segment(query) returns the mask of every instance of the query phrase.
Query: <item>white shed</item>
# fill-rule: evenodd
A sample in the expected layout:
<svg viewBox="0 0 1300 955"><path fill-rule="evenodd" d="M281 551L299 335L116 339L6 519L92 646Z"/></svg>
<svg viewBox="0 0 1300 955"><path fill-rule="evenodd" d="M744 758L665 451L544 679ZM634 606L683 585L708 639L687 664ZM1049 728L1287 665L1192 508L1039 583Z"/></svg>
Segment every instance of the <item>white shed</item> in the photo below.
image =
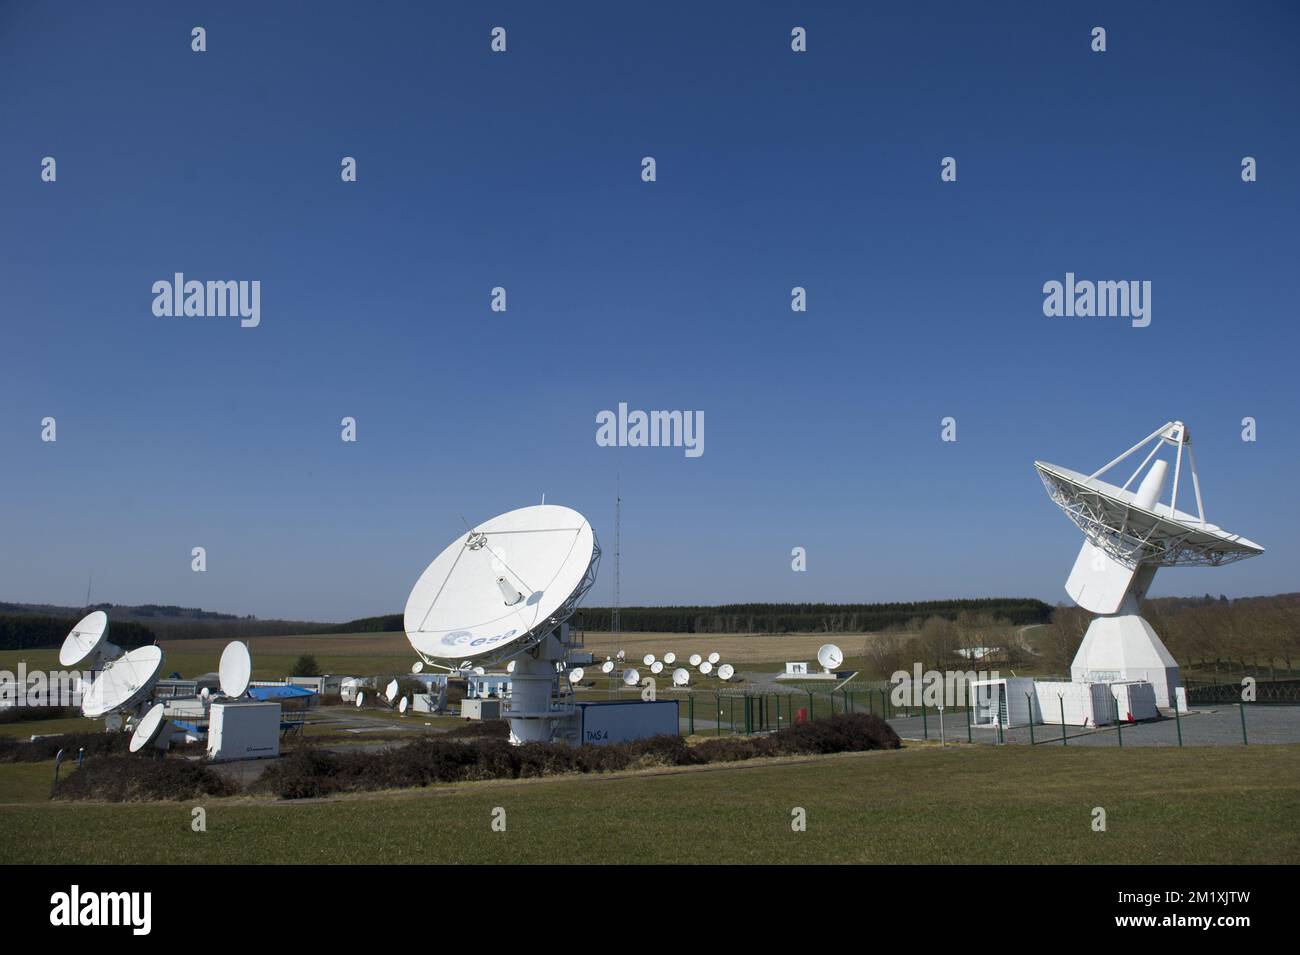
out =
<svg viewBox="0 0 1300 955"><path fill-rule="evenodd" d="M969 681L966 686L970 701L972 727L994 727L1000 724L1004 727L1023 726L1043 721L1038 711L1033 679L1012 677L1005 678Z"/></svg>
<svg viewBox="0 0 1300 955"><path fill-rule="evenodd" d="M1111 692L1116 702L1120 719L1127 722L1155 719L1159 716L1156 704L1155 689L1152 684L1140 681L1120 682L1110 684Z"/></svg>
<svg viewBox="0 0 1300 955"><path fill-rule="evenodd" d="M1034 687L1043 723L1060 725L1091 726L1107 725L1114 722L1114 701L1107 683L1060 682L1035 682Z"/></svg>

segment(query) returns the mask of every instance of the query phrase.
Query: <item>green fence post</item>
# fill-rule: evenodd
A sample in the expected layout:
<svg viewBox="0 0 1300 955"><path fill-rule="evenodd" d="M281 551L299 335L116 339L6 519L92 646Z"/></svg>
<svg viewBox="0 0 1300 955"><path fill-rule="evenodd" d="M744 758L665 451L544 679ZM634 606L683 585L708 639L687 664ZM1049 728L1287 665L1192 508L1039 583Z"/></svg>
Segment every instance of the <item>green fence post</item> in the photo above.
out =
<svg viewBox="0 0 1300 955"><path fill-rule="evenodd" d="M1001 717L995 716L995 719L997 727L999 745L1004 744L1005 743L1004 728L1000 718Z"/></svg>
<svg viewBox="0 0 1300 955"><path fill-rule="evenodd" d="M1239 704L1239 710L1241 722L1243 741L1243 745L1248 745L1246 723L1244 713L1244 702Z"/></svg>
<svg viewBox="0 0 1300 955"><path fill-rule="evenodd" d="M971 710L969 705L966 710L966 724L968 740L968 744L972 742L971 719Z"/></svg>
<svg viewBox="0 0 1300 955"><path fill-rule="evenodd" d="M735 735L735 722L734 718L735 702L734 704L735 699L734 695L729 695L729 721L731 734Z"/></svg>
<svg viewBox="0 0 1300 955"><path fill-rule="evenodd" d="M775 696L776 712L776 729L779 731L781 727L781 693L777 693Z"/></svg>
<svg viewBox="0 0 1300 955"><path fill-rule="evenodd" d="M1062 731L1062 742L1063 746L1068 746L1064 716L1063 695L1058 694L1058 699L1060 702L1060 708Z"/></svg>
<svg viewBox="0 0 1300 955"><path fill-rule="evenodd" d="M694 735L695 730L694 725L694 697L693 693L688 693L688 735Z"/></svg>
<svg viewBox="0 0 1300 955"><path fill-rule="evenodd" d="M921 713L923 721L923 739L928 740L928 724L925 705L922 699L921 708Z"/></svg>
<svg viewBox="0 0 1300 955"><path fill-rule="evenodd" d="M1112 695L1113 705L1117 730L1118 747L1122 748L1122 723L1120 719L1118 707L1118 700Z"/></svg>
<svg viewBox="0 0 1300 955"><path fill-rule="evenodd" d="M814 717L814 698L813 693L810 689L808 692L809 704L809 710L808 717L810 722Z"/></svg>
<svg viewBox="0 0 1300 955"><path fill-rule="evenodd" d="M715 691L716 702L717 704L716 710L715 725L716 730L715 735L720 736L721 730L721 718L722 714L721 703L721 698L720 691Z"/></svg>
<svg viewBox="0 0 1300 955"><path fill-rule="evenodd" d="M1179 747L1183 747L1183 741L1181 731L1181 725L1180 716L1176 697L1173 702L1175 706L1173 706L1175 717L1178 742Z"/></svg>
<svg viewBox="0 0 1300 955"><path fill-rule="evenodd" d="M1028 709L1028 722L1031 746L1034 745L1033 712L1032 694L1026 693Z"/></svg>
<svg viewBox="0 0 1300 955"><path fill-rule="evenodd" d="M834 691L832 690L828 695L829 699L830 715L832 718L835 714L834 706L835 704L835 700Z"/></svg>

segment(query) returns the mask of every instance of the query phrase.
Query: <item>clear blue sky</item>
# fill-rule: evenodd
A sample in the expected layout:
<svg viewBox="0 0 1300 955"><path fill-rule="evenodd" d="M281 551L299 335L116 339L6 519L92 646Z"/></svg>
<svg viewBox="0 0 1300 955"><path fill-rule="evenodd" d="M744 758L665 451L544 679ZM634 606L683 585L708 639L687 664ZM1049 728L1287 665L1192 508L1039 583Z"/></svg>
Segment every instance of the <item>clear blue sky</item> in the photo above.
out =
<svg viewBox="0 0 1300 955"><path fill-rule="evenodd" d="M1048 500L1031 465L1035 457L1090 471L1171 417L1187 421L1196 441L1209 518L1270 548L1265 556L1222 569L1162 571L1152 593L1266 593L1298 589L1297 427L1300 13L1294 4L841 4L1 3L0 16L0 599L80 604L92 569L96 601L171 603L266 616L338 619L399 610L424 565L469 522L542 498L581 509L611 552L616 467L623 473L624 604L761 600L866 601L1015 594L1058 600L1081 537ZM190 278L261 280L261 323L153 316L151 283L180 271ZM1153 322L1044 317L1042 284L1070 271L1082 278L1151 280ZM633 408L703 410L706 450L597 447L594 415L623 401ZM589 604L610 601L613 564L606 562ZM357 157L359 182L340 182L340 157ZM939 182L940 157L957 157L958 182ZM791 286L808 288L809 312L790 312ZM489 311L489 289L507 287L509 312ZM505 26L510 51L493 55L488 31ZM794 25L808 28L809 53L789 51ZM192 26L207 27L208 53L190 52ZM342 416L358 419L359 442L340 441ZM939 442L943 416L958 419L958 442ZM40 182L41 157L57 158L58 182ZM1089 51L1094 25L1108 29L1107 53ZM1258 418L1259 441L1240 441L1240 420ZM208 572L190 572L193 546L208 549ZM644 155L657 157L658 182L640 182ZM1240 181L1245 155L1258 158L1259 182ZM39 440L44 416L58 419L58 443ZM793 546L807 547L808 572L790 571Z"/></svg>

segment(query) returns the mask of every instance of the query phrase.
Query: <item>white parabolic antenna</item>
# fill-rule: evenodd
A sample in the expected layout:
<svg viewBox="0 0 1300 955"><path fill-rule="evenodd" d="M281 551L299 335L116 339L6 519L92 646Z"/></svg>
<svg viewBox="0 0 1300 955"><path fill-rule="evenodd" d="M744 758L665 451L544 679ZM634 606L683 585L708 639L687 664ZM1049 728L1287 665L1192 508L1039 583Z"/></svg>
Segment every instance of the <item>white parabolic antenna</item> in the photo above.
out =
<svg viewBox="0 0 1300 955"><path fill-rule="evenodd" d="M399 691L399 684L397 680L393 679L385 686L385 698L391 703L396 701Z"/></svg>
<svg viewBox="0 0 1300 955"><path fill-rule="evenodd" d="M671 666L676 662L676 654L670 651L664 654L663 659L664 664Z"/></svg>
<svg viewBox="0 0 1300 955"><path fill-rule="evenodd" d="M640 678L639 672L634 668L629 668L623 672L623 680L626 686L635 686L639 684Z"/></svg>
<svg viewBox="0 0 1300 955"><path fill-rule="evenodd" d="M656 657L653 653L645 654L642 661L644 665L648 667L652 665L656 661Z"/></svg>
<svg viewBox="0 0 1300 955"><path fill-rule="evenodd" d="M409 704L409 698L403 697L400 702L398 708L400 714L404 715L407 711Z"/></svg>
<svg viewBox="0 0 1300 955"><path fill-rule="evenodd" d="M160 673L163 663L163 652L158 646L147 646L130 651L107 663L82 698L82 712L87 717L95 718L116 710L128 708L139 702L149 694Z"/></svg>
<svg viewBox="0 0 1300 955"><path fill-rule="evenodd" d="M107 614L102 611L94 611L77 622L66 637L60 649L59 660L61 666L68 667L76 666L94 655L116 656L121 653L105 640L108 624Z"/></svg>
<svg viewBox="0 0 1300 955"><path fill-rule="evenodd" d="M137 752L149 745L156 744L161 749L166 749L170 735L170 728L165 718L165 708L163 704L159 703L152 706L136 726L129 744L129 752Z"/></svg>
<svg viewBox="0 0 1300 955"><path fill-rule="evenodd" d="M675 686L683 686L688 684L690 679L690 675L687 669L679 667L674 670L672 676L672 681Z"/></svg>
<svg viewBox="0 0 1300 955"><path fill-rule="evenodd" d="M688 661L691 666L698 667L702 660L701 654L691 654Z"/></svg>
<svg viewBox="0 0 1300 955"><path fill-rule="evenodd" d="M713 665L717 665L720 661L721 657L718 652L711 652L707 659L709 663Z"/></svg>
<svg viewBox="0 0 1300 955"><path fill-rule="evenodd" d="M569 671L568 677L570 684L577 684L583 679L585 672L582 667L578 667Z"/></svg>
<svg viewBox="0 0 1300 955"><path fill-rule="evenodd" d="M837 645L831 644L825 644L818 649L817 656L818 663L822 666L824 670L831 671L839 667L843 662L844 657L841 650Z"/></svg>
<svg viewBox="0 0 1300 955"><path fill-rule="evenodd" d="M1262 554L1264 547L1207 521L1190 433L1182 422L1171 420L1100 469L1088 475L1039 460L1034 463L1049 495L1086 537L1066 584L1066 591L1077 604L1096 615L1070 668L1073 681L1096 682L1144 680L1154 685L1157 706L1174 706L1180 681L1178 665L1149 624L1139 614L1139 605L1159 568L1185 565L1216 566ZM1150 451L1121 487L1100 479L1102 475L1150 444ZM1183 470L1189 471L1197 515L1177 509ZM1170 466L1158 453L1173 447L1173 476L1168 505L1160 501Z"/></svg>
<svg viewBox="0 0 1300 955"><path fill-rule="evenodd" d="M508 512L481 524L452 542L424 571L408 598L404 615L404 629L414 649L433 658L458 660L490 656L508 647L515 651L541 641L573 613L578 602L594 582L599 553L591 526L581 514L565 506L537 505ZM505 602L498 576L522 595L515 603Z"/></svg>
<svg viewBox="0 0 1300 955"><path fill-rule="evenodd" d="M601 665L602 672L608 674L612 672L614 668L614 663L610 660L606 660Z"/></svg>
<svg viewBox="0 0 1300 955"><path fill-rule="evenodd" d="M224 695L231 698L239 698L247 691L251 678L252 665L250 652L246 644L234 640L225 647L220 658L218 674L221 688Z"/></svg>
<svg viewBox="0 0 1300 955"><path fill-rule="evenodd" d="M698 670L702 675L707 675L713 671L713 664L706 660L699 664Z"/></svg>
<svg viewBox="0 0 1300 955"><path fill-rule="evenodd" d="M364 705L365 694L363 691L359 691L356 695L355 702L356 707L360 708Z"/></svg>
<svg viewBox="0 0 1300 955"><path fill-rule="evenodd" d="M734 675L734 668L729 664L722 664L718 669L718 678L724 681L729 681Z"/></svg>
<svg viewBox="0 0 1300 955"><path fill-rule="evenodd" d="M655 661L650 666L651 672L656 675L662 672L664 668L663 662L659 661Z"/></svg>

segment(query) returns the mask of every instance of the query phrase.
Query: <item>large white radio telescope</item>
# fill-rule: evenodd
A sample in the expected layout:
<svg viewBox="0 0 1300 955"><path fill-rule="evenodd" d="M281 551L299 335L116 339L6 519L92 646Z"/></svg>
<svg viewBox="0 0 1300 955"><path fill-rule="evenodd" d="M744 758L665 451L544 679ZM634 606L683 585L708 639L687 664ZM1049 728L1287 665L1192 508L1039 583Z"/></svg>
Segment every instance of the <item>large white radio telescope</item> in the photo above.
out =
<svg viewBox="0 0 1300 955"><path fill-rule="evenodd" d="M1180 682L1178 665L1149 624L1139 615L1138 607L1159 568L1185 565L1216 566L1264 553L1262 546L1207 522L1190 436L1182 421L1166 423L1090 476L1040 461L1034 463L1051 498L1086 536L1065 588L1076 604L1096 614L1071 665L1072 680L1091 682L1144 680L1154 684L1157 706L1174 706ZM1103 481L1099 477L1149 444L1150 450L1122 487ZM1185 457L1196 506L1196 516L1177 508ZM1169 504L1160 501L1170 465L1157 454L1167 448L1175 448Z"/></svg>
<svg viewBox="0 0 1300 955"><path fill-rule="evenodd" d="M501 715L510 720L512 742L549 741L561 734L575 712L572 695L562 695L556 664L568 660L568 634L566 622L595 580L601 554L591 525L579 512L555 504L520 508L490 519L461 535L436 557L416 582L405 607L404 626L410 644L427 664L452 661L485 665L512 658L511 692Z"/></svg>

